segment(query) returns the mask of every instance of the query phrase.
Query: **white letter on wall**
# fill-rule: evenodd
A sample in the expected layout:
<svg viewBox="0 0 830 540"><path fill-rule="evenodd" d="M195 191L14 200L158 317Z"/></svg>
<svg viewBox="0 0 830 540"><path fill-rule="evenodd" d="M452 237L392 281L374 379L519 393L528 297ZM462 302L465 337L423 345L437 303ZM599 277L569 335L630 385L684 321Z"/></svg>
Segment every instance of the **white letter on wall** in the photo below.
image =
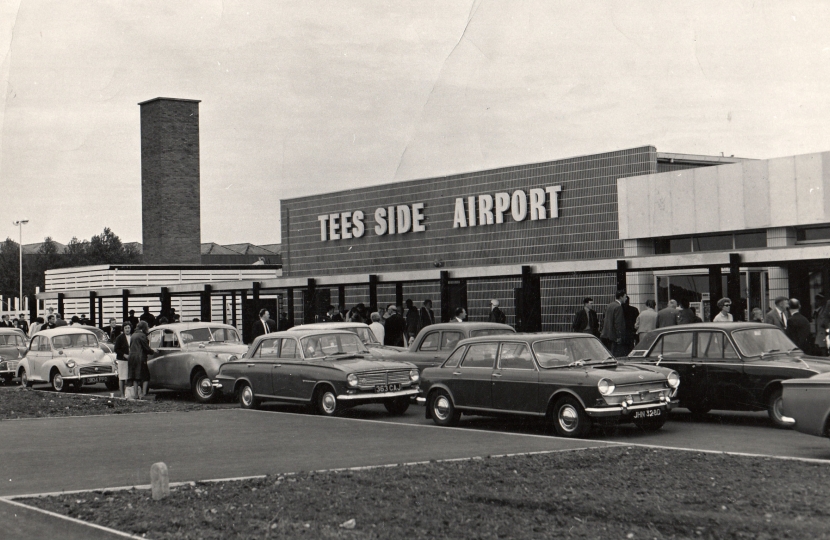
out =
<svg viewBox="0 0 830 540"><path fill-rule="evenodd" d="M330 239L335 240L340 239L339 228L339 214L331 214L329 217L329 235Z"/></svg>
<svg viewBox="0 0 830 540"><path fill-rule="evenodd" d="M406 205L398 205L397 208L397 214L398 234L408 233L411 227L411 215L410 208Z"/></svg>
<svg viewBox="0 0 830 540"><path fill-rule="evenodd" d="M513 219L516 221L523 221L527 215L527 198L525 192L522 190L513 191L511 205Z"/></svg>
<svg viewBox="0 0 830 540"><path fill-rule="evenodd" d="M453 228L467 227L467 224L465 215L464 202L462 198L456 198L455 205L454 219Z"/></svg>
<svg viewBox="0 0 830 540"><path fill-rule="evenodd" d="M352 217L353 223L352 233L355 238L359 238L363 236L365 231L365 227L363 221L364 217L364 213L358 210L354 212Z"/></svg>
<svg viewBox="0 0 830 540"><path fill-rule="evenodd" d="M386 211L383 207L376 209L375 214L375 220L377 224L375 228L376 235L382 235L386 234L387 230Z"/></svg>
<svg viewBox="0 0 830 540"><path fill-rule="evenodd" d="M468 196L468 224L471 228L476 225L475 207L475 196Z"/></svg>
<svg viewBox="0 0 830 540"><path fill-rule="evenodd" d="M344 239L351 239L352 237L351 229L352 225L351 220L352 213L350 212L340 213L341 229L341 237Z"/></svg>
<svg viewBox="0 0 830 540"><path fill-rule="evenodd" d="M545 191L540 188L535 188L530 190L530 219L533 221L546 219L546 212L544 206L546 198Z"/></svg>
<svg viewBox="0 0 830 540"><path fill-rule="evenodd" d="M321 230L321 241L327 241L327 227L328 215L321 215L317 217L320 222Z"/></svg>
<svg viewBox="0 0 830 540"><path fill-rule="evenodd" d="M424 205L423 203L416 203L412 205L412 232L424 232L426 229L422 222L424 219L423 211Z"/></svg>
<svg viewBox="0 0 830 540"><path fill-rule="evenodd" d="M478 197L479 211L479 223L483 225L485 224L490 225L494 223L492 210L493 206L493 197L490 195L481 195Z"/></svg>
<svg viewBox="0 0 830 540"><path fill-rule="evenodd" d="M558 193L562 190L561 186L553 186L551 187L546 187L546 191L549 195L549 208L550 218L559 218L558 207Z"/></svg>
<svg viewBox="0 0 830 540"><path fill-rule="evenodd" d="M495 223L500 224L504 222L504 214L510 207L510 197L508 193L504 192L500 192L495 194Z"/></svg>

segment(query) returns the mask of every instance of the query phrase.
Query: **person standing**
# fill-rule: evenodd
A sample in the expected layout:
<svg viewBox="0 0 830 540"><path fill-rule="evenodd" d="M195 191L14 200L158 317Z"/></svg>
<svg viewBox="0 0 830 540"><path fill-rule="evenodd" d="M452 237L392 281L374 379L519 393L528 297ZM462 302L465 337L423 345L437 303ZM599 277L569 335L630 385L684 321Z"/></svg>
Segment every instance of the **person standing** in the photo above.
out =
<svg viewBox="0 0 830 540"><path fill-rule="evenodd" d="M465 309L461 307L455 309L455 316L451 322L463 322L467 319L467 314Z"/></svg>
<svg viewBox="0 0 830 540"><path fill-rule="evenodd" d="M29 325L27 321L25 319L25 313L20 313L20 315L18 321L19 328L24 331L24 333L28 334L29 330Z"/></svg>
<svg viewBox="0 0 830 540"><path fill-rule="evenodd" d="M118 325L115 318L109 318L109 324L102 329L109 337L113 344L117 334Z"/></svg>
<svg viewBox="0 0 830 540"><path fill-rule="evenodd" d="M291 327L289 322L287 313L282 311L279 315L277 330L280 331L286 331Z"/></svg>
<svg viewBox="0 0 830 540"><path fill-rule="evenodd" d="M599 337L599 328L598 317L595 311L592 297L586 297L583 301L583 308L575 313L572 324L572 329L574 332L587 333Z"/></svg>
<svg viewBox="0 0 830 540"><path fill-rule="evenodd" d="M47 320L38 330L38 331L43 330L53 329L57 327L56 320L56 315L54 314L50 314L47 319Z"/></svg>
<svg viewBox="0 0 830 540"><path fill-rule="evenodd" d="M714 317L713 322L733 322L733 317L731 313L731 306L732 304L730 299L725 297L720 299L717 303L717 305L720 310L720 312Z"/></svg>
<svg viewBox="0 0 830 540"><path fill-rule="evenodd" d="M788 305L790 312L786 331L787 335L802 351L806 352L810 342L810 324L806 317L799 312L801 307L800 300L793 298L789 300Z"/></svg>
<svg viewBox="0 0 830 540"><path fill-rule="evenodd" d="M682 309L678 310L677 317L677 324L690 324L694 323L694 315L690 308L689 300L683 299L681 302Z"/></svg>
<svg viewBox="0 0 830 540"><path fill-rule="evenodd" d="M826 308L825 307L826 300L822 293L816 293L813 304L815 307L812 314L812 319L811 326L813 346L813 353L822 356L827 356L826 337L826 332L818 327Z"/></svg>
<svg viewBox="0 0 830 540"><path fill-rule="evenodd" d="M406 307L405 312L407 342L407 346L411 344L414 340L421 328L420 321L420 314L417 308L415 308L412 299L407 299L405 302Z"/></svg>
<svg viewBox="0 0 830 540"><path fill-rule="evenodd" d="M775 298L774 303L775 307L766 314L764 322L768 324L774 325L783 331L786 331L788 323L788 316L786 312L788 307L789 301L786 297L780 296Z"/></svg>
<svg viewBox="0 0 830 540"><path fill-rule="evenodd" d="M116 360L119 384L122 397L126 397L126 389L129 372L129 364L131 333L132 329L128 322L124 324L122 332L118 333L114 343L114 350L116 354Z"/></svg>
<svg viewBox="0 0 830 540"><path fill-rule="evenodd" d="M67 321L63 318L63 314L59 313L56 313L55 316L56 316L55 325L57 327L68 326L68 325Z"/></svg>
<svg viewBox="0 0 830 540"><path fill-rule="evenodd" d="M490 299L491 308L490 313L487 321L502 324L506 324L507 321L506 316L503 311L500 310L499 306L500 304L498 299Z"/></svg>
<svg viewBox="0 0 830 540"><path fill-rule="evenodd" d="M13 328L13 325L10 320L9 315L2 315L2 317L0 317L0 327L11 328Z"/></svg>
<svg viewBox="0 0 830 540"><path fill-rule="evenodd" d="M655 309L657 303L652 299L648 299L645 304L646 306L644 310L640 312L635 322L634 327L638 337L638 342L641 341L644 335L656 329L657 319L658 315Z"/></svg>
<svg viewBox="0 0 830 540"><path fill-rule="evenodd" d="M328 317L331 322L345 322L341 310L336 307L332 305L329 306Z"/></svg>
<svg viewBox="0 0 830 540"><path fill-rule="evenodd" d="M625 335L625 314L623 308L623 304L627 296L626 291L621 289L616 292L614 301L609 304L605 312L602 331L600 337L615 357L619 356L621 357L626 355Z"/></svg>
<svg viewBox="0 0 830 540"><path fill-rule="evenodd" d="M377 339L379 343L385 343L385 329L383 324L381 324L381 315L377 312L373 312L371 315L371 323L369 326L371 330Z"/></svg>
<svg viewBox="0 0 830 540"><path fill-rule="evenodd" d="M28 335L30 338L36 334L44 325L45 321L44 321L43 317L37 317L30 326L30 329Z"/></svg>
<svg viewBox="0 0 830 540"><path fill-rule="evenodd" d="M402 316L398 314L397 307L393 304L389 304L387 308L388 317L386 318L385 327L384 344L393 346L406 347L405 340L406 322Z"/></svg>
<svg viewBox="0 0 830 540"><path fill-rule="evenodd" d="M143 312L139 319L147 323L149 328L153 328L156 324L156 318L149 310L149 306L143 306Z"/></svg>
<svg viewBox="0 0 830 540"><path fill-rule="evenodd" d="M129 316L125 319L131 324L131 326L134 330L136 329L139 322L139 320L135 315L135 311L133 310L129 310L128 315Z"/></svg>
<svg viewBox="0 0 830 540"><path fill-rule="evenodd" d="M255 340L259 336L273 332L274 328L273 324L270 318L270 312L264 308L259 311L259 319L253 323L251 333L251 341Z"/></svg>
<svg viewBox="0 0 830 540"><path fill-rule="evenodd" d="M676 325L678 324L677 315L678 317L677 301L672 299L667 307L658 311L657 324L657 328L659 328Z"/></svg>
<svg viewBox="0 0 830 540"><path fill-rule="evenodd" d="M137 399L144 399L149 389L150 374L147 362L148 355L156 354L157 351L153 350L149 345L147 335L149 328L145 321L140 321L135 330L131 335L130 346L130 350L128 362L128 382L134 389ZM141 392L139 395L139 381L141 384Z"/></svg>
<svg viewBox="0 0 830 540"><path fill-rule="evenodd" d="M425 299L422 306L420 310L421 328L422 329L430 325L435 324L435 320L434 313L432 309L432 303L431 299Z"/></svg>
<svg viewBox="0 0 830 540"><path fill-rule="evenodd" d="M625 354L622 356L626 356L630 353L637 341L637 337L635 329L635 325L639 315L639 310L635 307L630 305L630 297L626 296L625 300L622 304L623 311L625 319L625 329L624 336Z"/></svg>

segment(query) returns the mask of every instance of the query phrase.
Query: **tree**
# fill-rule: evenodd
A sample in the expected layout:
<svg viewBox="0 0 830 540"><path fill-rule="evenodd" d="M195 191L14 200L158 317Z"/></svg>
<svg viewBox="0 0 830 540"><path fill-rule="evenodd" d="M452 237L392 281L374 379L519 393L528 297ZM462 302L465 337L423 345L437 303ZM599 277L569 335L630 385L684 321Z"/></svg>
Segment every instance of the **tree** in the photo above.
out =
<svg viewBox="0 0 830 540"><path fill-rule="evenodd" d="M18 296L19 284L19 244L8 237L0 246L0 293L5 299ZM3 306L2 309L8 309L8 306Z"/></svg>

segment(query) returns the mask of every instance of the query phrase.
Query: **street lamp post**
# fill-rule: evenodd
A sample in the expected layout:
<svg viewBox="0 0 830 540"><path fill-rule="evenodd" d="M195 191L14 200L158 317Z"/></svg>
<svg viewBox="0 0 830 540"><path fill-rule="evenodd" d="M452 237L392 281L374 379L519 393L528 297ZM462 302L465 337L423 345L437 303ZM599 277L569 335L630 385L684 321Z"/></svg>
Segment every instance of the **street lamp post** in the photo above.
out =
<svg viewBox="0 0 830 540"><path fill-rule="evenodd" d="M18 306L20 311L23 309L23 287L22 258L22 226L28 223L28 220L19 220L13 222L13 226L14 225L19 227L19 299L20 305Z"/></svg>

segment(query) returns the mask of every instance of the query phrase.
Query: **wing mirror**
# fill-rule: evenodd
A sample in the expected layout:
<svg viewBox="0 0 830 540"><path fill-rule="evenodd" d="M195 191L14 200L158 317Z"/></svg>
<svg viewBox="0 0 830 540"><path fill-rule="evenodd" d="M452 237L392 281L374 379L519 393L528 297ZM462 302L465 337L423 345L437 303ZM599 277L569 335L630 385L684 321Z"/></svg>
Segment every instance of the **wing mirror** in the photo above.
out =
<svg viewBox="0 0 830 540"><path fill-rule="evenodd" d="M661 354L657 357L658 359L655 365L658 366L662 362L664 358L662 354Z"/></svg>

